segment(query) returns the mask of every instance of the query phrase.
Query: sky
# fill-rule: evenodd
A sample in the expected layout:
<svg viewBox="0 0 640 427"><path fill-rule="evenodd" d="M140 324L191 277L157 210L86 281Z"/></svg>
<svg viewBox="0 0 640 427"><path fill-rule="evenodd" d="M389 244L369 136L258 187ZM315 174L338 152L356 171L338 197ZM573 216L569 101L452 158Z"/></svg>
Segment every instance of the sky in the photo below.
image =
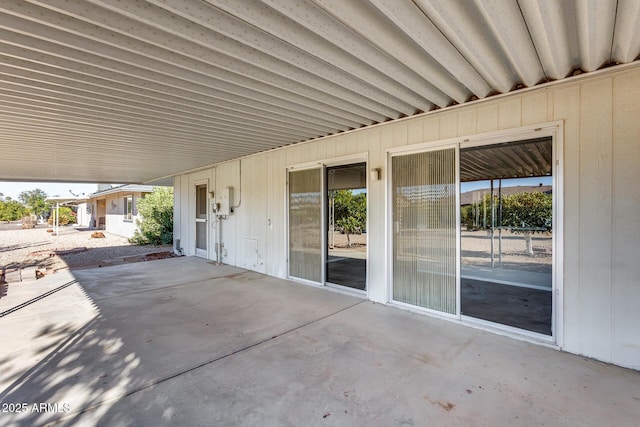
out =
<svg viewBox="0 0 640 427"><path fill-rule="evenodd" d="M70 190L77 195L82 195L83 192L86 195L93 193L97 190L97 184L63 183L51 183L23 182L0 182L0 193L3 193L5 198L10 197L15 200L18 200L18 195L23 191L33 190L37 188L41 189L49 196L71 196Z"/></svg>
<svg viewBox="0 0 640 427"><path fill-rule="evenodd" d="M541 177L518 178L514 179L503 179L502 185L503 187L516 186L530 186L534 187L541 184L546 185L552 185L553 180L552 176L545 176ZM484 180L482 181L478 181L462 183L461 188L461 192L466 192L481 189L486 189L490 188L490 180ZM495 180L494 184L496 191L498 187L497 179Z"/></svg>

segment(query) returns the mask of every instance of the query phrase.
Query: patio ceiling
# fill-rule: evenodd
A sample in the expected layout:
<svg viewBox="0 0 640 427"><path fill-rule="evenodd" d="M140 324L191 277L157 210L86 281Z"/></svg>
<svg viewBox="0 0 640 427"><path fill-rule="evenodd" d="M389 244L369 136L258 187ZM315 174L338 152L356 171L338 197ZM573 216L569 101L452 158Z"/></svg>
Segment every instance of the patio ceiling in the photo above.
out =
<svg viewBox="0 0 640 427"><path fill-rule="evenodd" d="M640 53L640 2L633 0L518 1L362 0L70 0L6 1L0 3L0 180L42 180L141 183L248 154L440 108L571 76L577 70L589 72L609 65L633 62Z"/></svg>

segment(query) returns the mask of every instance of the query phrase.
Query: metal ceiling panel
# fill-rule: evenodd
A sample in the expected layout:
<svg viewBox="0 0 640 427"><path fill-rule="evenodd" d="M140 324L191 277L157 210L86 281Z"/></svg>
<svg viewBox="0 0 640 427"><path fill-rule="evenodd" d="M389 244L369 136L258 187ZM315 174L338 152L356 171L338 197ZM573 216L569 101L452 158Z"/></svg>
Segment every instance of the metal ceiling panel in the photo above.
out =
<svg viewBox="0 0 640 427"><path fill-rule="evenodd" d="M0 4L0 180L39 180L141 183L237 157L464 102L564 78L580 70L584 72L637 60L640 53L640 3L635 0L464 0L458 1L332 0L8 0Z"/></svg>

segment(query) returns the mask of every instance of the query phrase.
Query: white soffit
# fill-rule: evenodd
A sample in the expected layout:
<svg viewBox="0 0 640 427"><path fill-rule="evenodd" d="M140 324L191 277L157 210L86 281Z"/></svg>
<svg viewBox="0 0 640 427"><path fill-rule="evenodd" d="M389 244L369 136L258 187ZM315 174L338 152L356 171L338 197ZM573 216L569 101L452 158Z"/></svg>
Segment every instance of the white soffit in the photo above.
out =
<svg viewBox="0 0 640 427"><path fill-rule="evenodd" d="M89 0L5 0L0 7L0 180L43 180L140 183L265 150L473 100L570 76L577 70L588 72L613 64L630 63L640 55L640 3L636 0L470 0L452 1L430 0Z"/></svg>

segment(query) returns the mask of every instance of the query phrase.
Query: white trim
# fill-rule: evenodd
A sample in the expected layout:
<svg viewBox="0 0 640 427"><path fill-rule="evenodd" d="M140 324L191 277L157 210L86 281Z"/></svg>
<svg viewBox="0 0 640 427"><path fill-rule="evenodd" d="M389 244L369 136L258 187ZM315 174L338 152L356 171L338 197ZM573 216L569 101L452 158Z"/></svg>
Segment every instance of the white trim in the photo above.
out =
<svg viewBox="0 0 640 427"><path fill-rule="evenodd" d="M328 220L327 197L328 192L327 187L327 168L326 164L322 164L320 168L321 178L320 193L321 207L320 206L321 223L321 284L326 286L327 282L327 269L328 247Z"/></svg>
<svg viewBox="0 0 640 427"><path fill-rule="evenodd" d="M425 315L449 321L459 322L459 316L456 314L452 314L419 306L406 303L398 301L392 300L386 304L386 305L398 308L407 311L414 313Z"/></svg>
<svg viewBox="0 0 640 427"><path fill-rule="evenodd" d="M560 349L560 347L554 342L553 337L519 328L513 327L498 323L487 321L469 316L461 315L460 322L463 325L509 337L536 344L544 345L551 348Z"/></svg>
<svg viewBox="0 0 640 427"><path fill-rule="evenodd" d="M564 122L560 121L557 125L554 135L552 136L554 161L552 174L553 178L553 221L552 225L553 229L553 257L552 266L553 276L552 280L553 298L553 311L552 316L553 330L556 344L562 349L564 345L564 229Z"/></svg>
<svg viewBox="0 0 640 427"><path fill-rule="evenodd" d="M324 264L321 265L321 282L314 282L307 279L299 278L295 276L291 276L290 268L291 266L290 257L289 222L289 200L290 196L289 187L289 180L290 172L298 172L306 170L312 170L317 169L320 174L321 181L320 185L321 189L321 194L324 187L323 181L324 181L323 175L324 167L321 162L309 162L302 164L305 166L295 168L291 166L285 168L286 183L285 188L286 193L285 196L285 232L286 270L286 277L290 280L324 288L324 279L325 273ZM326 237L321 237L321 247L323 241L326 241ZM324 259L323 251L321 253L321 263ZM323 204L321 204L321 217L323 214ZM322 226L323 230L326 227Z"/></svg>
<svg viewBox="0 0 640 427"><path fill-rule="evenodd" d="M456 201L456 249L456 313L459 319L461 315L461 282L462 278L461 269L461 208L460 204L461 194L460 169L460 144L457 144L455 150L455 175L456 195L455 193Z"/></svg>
<svg viewBox="0 0 640 427"><path fill-rule="evenodd" d="M313 287L318 288L327 288L323 284L306 279L295 277L297 276L293 276L287 275L287 280Z"/></svg>
<svg viewBox="0 0 640 427"><path fill-rule="evenodd" d="M459 312L461 319L467 319L462 323L468 323L468 319L475 319L479 325L494 325L490 330L499 329L509 333L521 331L526 335L533 334L535 339L550 342L561 347L562 341L558 335L563 328L562 319L562 283L561 274L562 258L562 248L557 242L562 240L563 229L557 225L563 223L562 194L562 187L557 185L561 180L562 171L561 167L562 163L561 159L562 147L558 140L563 131L563 121L553 121L548 123L532 125L482 134L477 137L464 138L460 145L460 149L470 148L496 144L513 142L542 137L550 137L552 144L553 162L552 166L553 198L552 253L552 278L551 335L548 336L501 324L468 317ZM458 296L460 301L462 296L459 292ZM548 337L545 339L539 337Z"/></svg>
<svg viewBox="0 0 640 427"><path fill-rule="evenodd" d="M354 290L360 296L365 295L369 297L370 288L369 283L369 274L370 264L369 251L370 247L369 243L370 217L369 200L370 179L369 168L370 166L368 152L363 152L350 155L331 158L323 162L323 175L325 182L327 177L326 169L332 167L344 166L361 163L365 163L365 183L367 192L366 205L366 259L365 282L365 290L363 291L348 287L344 288ZM328 213L324 212L323 223L325 227L324 234L326 240L328 233ZM323 282L326 286L342 286L327 281L325 276ZM328 245L325 240L324 249L324 254L328 257ZM327 261L325 257L323 261L323 271L326 276L326 265ZM326 197L328 193L328 187L326 181L323 197Z"/></svg>
<svg viewBox="0 0 640 427"><path fill-rule="evenodd" d="M361 152L342 156L330 157L318 160L290 164L284 167L287 171L297 171L307 169L311 169L315 167L324 166L329 167L345 165L355 163L368 162L368 152Z"/></svg>
<svg viewBox="0 0 640 427"><path fill-rule="evenodd" d="M393 157L436 151L454 149L454 164L456 179L455 186L458 186L458 149L458 144L450 140L446 143L439 143L427 145L423 144L418 144L421 148L411 148L402 147L398 149L391 149L387 150L388 164L389 187L387 202L389 207L388 212L389 217L388 221L393 222L393 198L392 178L393 174L392 167L392 161ZM388 301L393 304L407 305L413 307L412 305L399 301L393 299L393 260L391 256L387 257L388 271ZM457 274L456 281L456 314L451 314L434 310L419 306L414 306L428 311L441 314L447 317L459 318L459 277ZM389 254L393 254L393 223L389 228L387 248ZM456 213L457 222L456 229L456 236L459 236L459 213ZM456 206L456 211L459 211L459 203ZM455 246L459 247L459 238ZM457 265L459 265L459 261L456 256ZM455 192L459 194L459 187ZM459 268L460 267L456 267L456 272ZM459 202L459 196L456 200Z"/></svg>
<svg viewBox="0 0 640 427"><path fill-rule="evenodd" d="M341 293L354 296L358 296L362 298L366 298L367 294L366 290L362 290L330 282L325 282L325 286L329 289L333 289Z"/></svg>

